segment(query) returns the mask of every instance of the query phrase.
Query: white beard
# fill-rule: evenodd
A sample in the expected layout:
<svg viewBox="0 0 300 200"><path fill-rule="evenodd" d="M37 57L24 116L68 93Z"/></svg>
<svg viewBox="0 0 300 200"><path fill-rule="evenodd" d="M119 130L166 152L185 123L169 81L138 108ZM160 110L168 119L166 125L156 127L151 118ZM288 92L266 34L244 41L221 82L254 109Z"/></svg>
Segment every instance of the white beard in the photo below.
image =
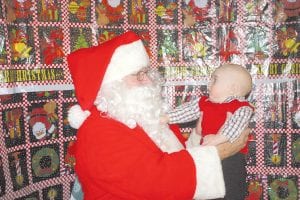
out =
<svg viewBox="0 0 300 200"><path fill-rule="evenodd" d="M164 103L161 97L160 91L160 87L155 85L140 86L128 88L124 82L114 82L113 84L103 85L96 99L95 104L97 108L100 112L105 112L110 117L126 125L132 129L138 125L142 127L147 134L152 140L162 151L170 153L181 150L184 148L167 124L161 124L159 120L161 114L165 112L167 108L167 104Z"/></svg>

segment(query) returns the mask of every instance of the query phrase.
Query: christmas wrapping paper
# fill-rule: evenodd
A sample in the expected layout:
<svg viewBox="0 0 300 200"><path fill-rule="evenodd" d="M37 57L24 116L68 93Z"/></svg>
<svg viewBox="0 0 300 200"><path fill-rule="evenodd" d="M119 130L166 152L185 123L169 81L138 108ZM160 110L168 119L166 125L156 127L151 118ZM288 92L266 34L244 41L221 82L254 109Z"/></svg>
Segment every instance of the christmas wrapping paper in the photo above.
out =
<svg viewBox="0 0 300 200"><path fill-rule="evenodd" d="M67 153L67 148L71 146L76 139L76 131L69 126L66 116L68 108L76 103L71 77L67 68L66 55L75 50L96 45L112 38L128 30L133 30L141 36L151 58L151 67L158 69L166 80L163 86L163 96L171 107L175 107L196 97L207 93L207 84L211 73L215 68L226 62L241 64L248 69L254 79L254 87L248 99L255 107L255 115L251 123L252 130L247 158L247 168L248 200L276 199L295 200L300 198L299 190L300 186L300 70L300 0L177 0L55 0L0 0L0 131L0 199L69 199L75 180L74 168L75 159ZM184 135L188 137L194 123L180 125Z"/></svg>

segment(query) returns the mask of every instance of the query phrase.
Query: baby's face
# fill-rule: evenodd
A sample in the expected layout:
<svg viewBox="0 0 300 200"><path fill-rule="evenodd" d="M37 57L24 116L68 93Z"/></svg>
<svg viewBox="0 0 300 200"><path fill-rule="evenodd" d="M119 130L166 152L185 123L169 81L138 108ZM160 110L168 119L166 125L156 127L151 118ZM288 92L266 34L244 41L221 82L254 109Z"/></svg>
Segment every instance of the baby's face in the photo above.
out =
<svg viewBox="0 0 300 200"><path fill-rule="evenodd" d="M233 95L232 89L231 85L232 87L234 77L232 77L229 71L225 69L221 68L219 68L215 70L212 75L208 86L209 95L209 99L214 102L218 103L222 103L228 97Z"/></svg>

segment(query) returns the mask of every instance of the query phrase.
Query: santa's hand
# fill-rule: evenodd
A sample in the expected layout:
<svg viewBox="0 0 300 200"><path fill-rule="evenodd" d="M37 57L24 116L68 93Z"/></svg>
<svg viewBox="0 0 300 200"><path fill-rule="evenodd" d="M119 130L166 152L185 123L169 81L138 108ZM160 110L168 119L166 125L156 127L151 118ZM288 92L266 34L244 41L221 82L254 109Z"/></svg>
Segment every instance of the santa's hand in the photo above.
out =
<svg viewBox="0 0 300 200"><path fill-rule="evenodd" d="M164 114L165 115L161 115L160 118L160 124L165 124L169 123L169 119L168 115Z"/></svg>
<svg viewBox="0 0 300 200"><path fill-rule="evenodd" d="M196 134L201 135L202 131L202 127L201 124L202 126L203 112L200 112L200 115L195 128L196 132Z"/></svg>
<svg viewBox="0 0 300 200"><path fill-rule="evenodd" d="M238 138L232 143L228 142L221 144L217 145L218 154L219 154L221 160L222 160L228 157L233 155L238 152L247 144L248 136L251 130L248 128L246 128Z"/></svg>
<svg viewBox="0 0 300 200"><path fill-rule="evenodd" d="M208 145L215 145L213 144L215 137L216 136L212 134L208 134L210 135L206 135L203 139L203 141L202 145L205 145L203 146Z"/></svg>
<svg viewBox="0 0 300 200"><path fill-rule="evenodd" d="M226 142L228 140L225 136L218 134L217 135L213 134L208 134L210 135L206 135L203 139L203 141L202 145L207 146L213 146Z"/></svg>

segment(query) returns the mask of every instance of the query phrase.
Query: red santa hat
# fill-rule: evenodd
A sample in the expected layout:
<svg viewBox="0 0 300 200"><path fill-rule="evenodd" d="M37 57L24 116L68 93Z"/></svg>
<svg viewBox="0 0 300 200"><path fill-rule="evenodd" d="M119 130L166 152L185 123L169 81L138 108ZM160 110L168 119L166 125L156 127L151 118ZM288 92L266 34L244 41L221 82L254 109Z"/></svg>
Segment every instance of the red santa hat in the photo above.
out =
<svg viewBox="0 0 300 200"><path fill-rule="evenodd" d="M46 136L47 133L53 133L55 129L55 125L51 124L48 119L46 111L42 108L35 108L31 111L30 116L29 123L32 128L33 133L36 138L37 139L41 139ZM43 130L45 131L42 131Z"/></svg>
<svg viewBox="0 0 300 200"><path fill-rule="evenodd" d="M108 84L114 81L119 80L128 75L136 72L149 65L149 57L143 44L139 36L133 32L129 31L97 46L81 49L71 53L67 56L68 66L72 77L76 95L79 105L75 105L71 107L68 113L68 120L71 127L78 129L84 121L90 114L89 110L93 107L98 92L103 84Z"/></svg>

